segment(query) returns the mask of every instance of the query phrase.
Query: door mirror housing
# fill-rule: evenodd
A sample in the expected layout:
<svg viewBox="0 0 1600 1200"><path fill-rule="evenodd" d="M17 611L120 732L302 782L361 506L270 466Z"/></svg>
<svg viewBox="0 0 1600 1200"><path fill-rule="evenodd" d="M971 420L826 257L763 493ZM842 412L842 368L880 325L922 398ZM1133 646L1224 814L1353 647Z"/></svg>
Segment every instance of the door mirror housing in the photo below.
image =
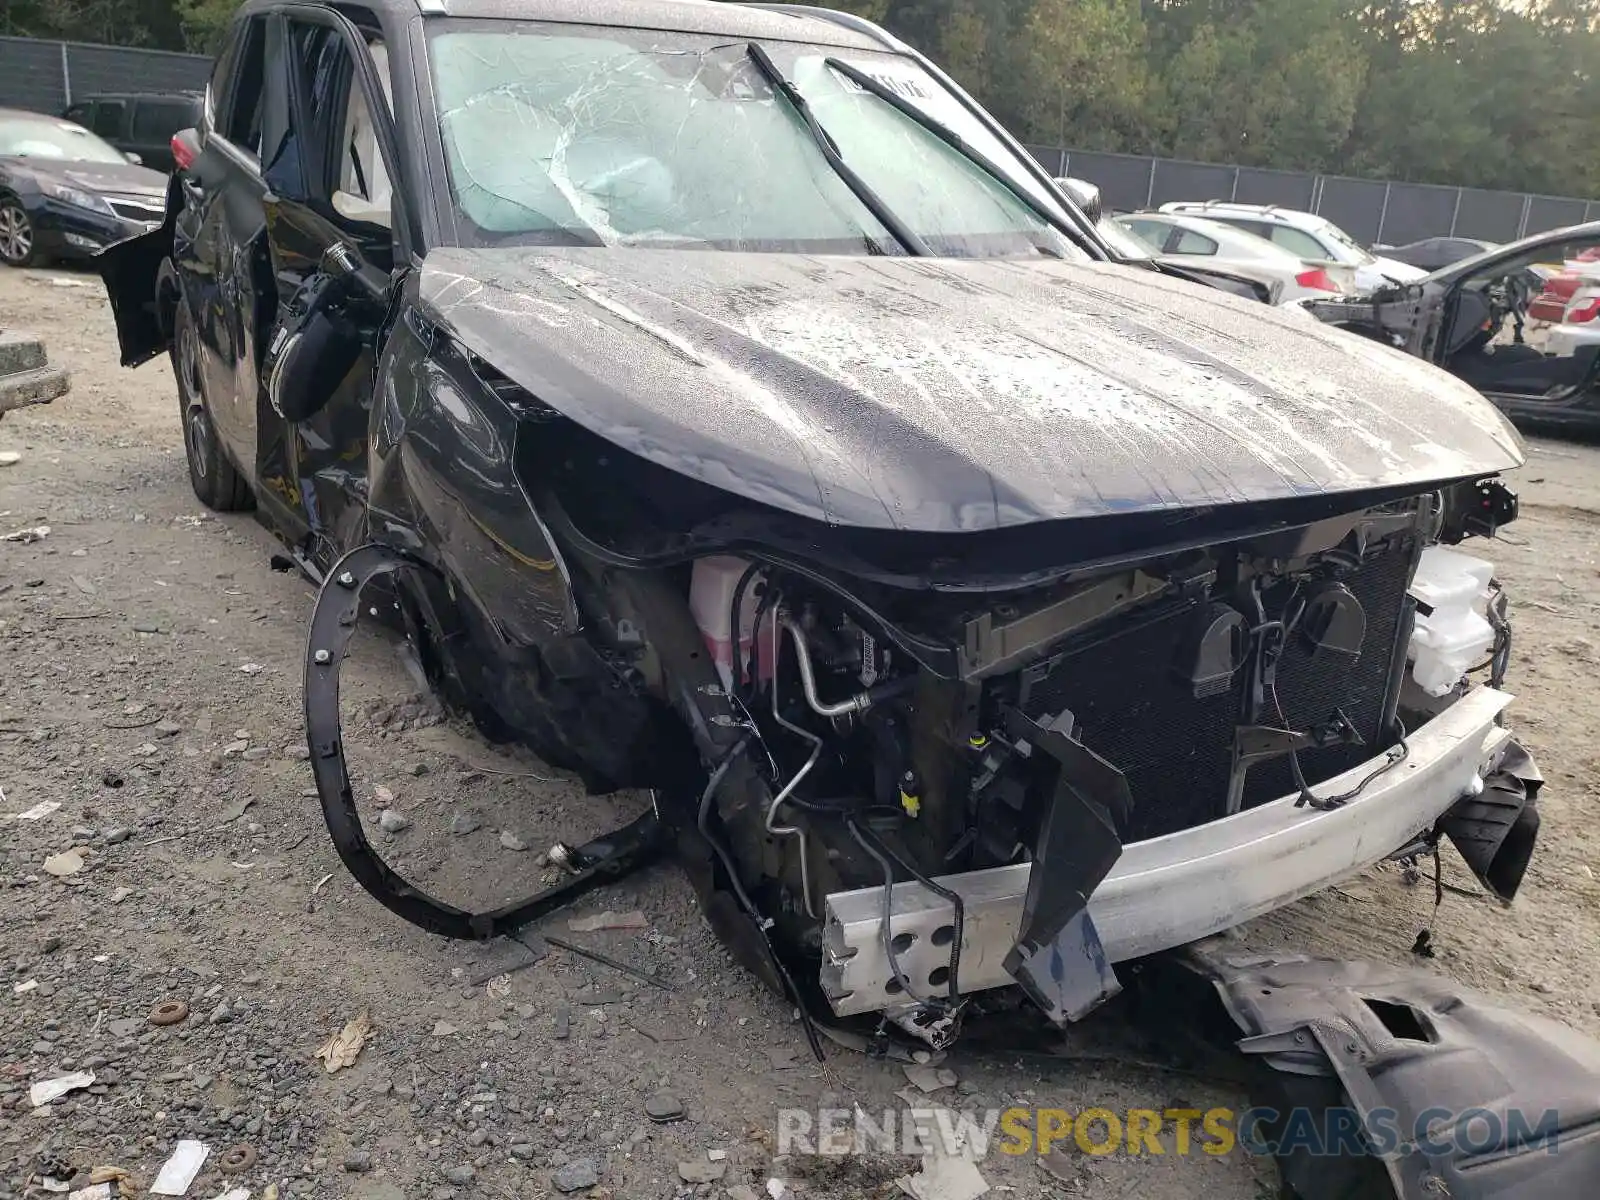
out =
<svg viewBox="0 0 1600 1200"><path fill-rule="evenodd" d="M1091 223L1098 224L1104 215L1104 206L1100 188L1088 181L1071 177L1057 177L1055 181L1084 213Z"/></svg>
<svg viewBox="0 0 1600 1200"><path fill-rule="evenodd" d="M142 156L134 152L125 152L124 157L131 165L142 165L143 161Z"/></svg>

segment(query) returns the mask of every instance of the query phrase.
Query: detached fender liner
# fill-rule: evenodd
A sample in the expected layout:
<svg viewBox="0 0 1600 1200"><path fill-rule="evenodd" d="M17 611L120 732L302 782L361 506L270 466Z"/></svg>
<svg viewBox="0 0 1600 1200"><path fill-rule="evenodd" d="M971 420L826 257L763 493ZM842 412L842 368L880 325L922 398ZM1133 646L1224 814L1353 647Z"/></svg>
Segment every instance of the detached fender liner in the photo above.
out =
<svg viewBox="0 0 1600 1200"><path fill-rule="evenodd" d="M313 613L306 653L304 689L305 722L313 772L325 821L340 860L363 887L386 908L430 933L461 940L486 940L509 935L597 889L631 873L659 857L668 845L658 814L652 810L613 833L592 841L570 853L569 862L576 872L563 883L491 912L469 912L428 895L389 867L375 851L364 832L348 776L339 717L339 672L359 616L362 592L372 579L406 570L439 573L430 564L394 548L371 543L349 552L328 572Z"/></svg>
<svg viewBox="0 0 1600 1200"><path fill-rule="evenodd" d="M1287 953L1248 955L1209 942L1153 965L1148 998L1173 1023L1213 1017L1213 1027L1257 1068L1247 1086L1259 1108L1239 1137L1276 1157L1290 1195L1300 1200L1437 1200L1589 1200L1600 1177L1600 1043L1554 1020L1526 1013L1420 969L1319 959Z"/></svg>

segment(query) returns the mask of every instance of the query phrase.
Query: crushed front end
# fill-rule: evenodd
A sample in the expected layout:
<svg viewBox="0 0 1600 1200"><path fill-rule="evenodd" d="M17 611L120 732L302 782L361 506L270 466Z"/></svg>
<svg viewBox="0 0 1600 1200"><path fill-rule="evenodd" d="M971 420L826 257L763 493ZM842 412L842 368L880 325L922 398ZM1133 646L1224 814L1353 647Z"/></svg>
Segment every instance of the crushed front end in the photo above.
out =
<svg viewBox="0 0 1600 1200"><path fill-rule="evenodd" d="M600 792L650 788L662 841L670 839L716 929L744 964L828 1026L923 1049L948 1045L974 1010L1025 1005L1056 1024L1079 1018L1118 990L1116 964L1177 946L1283 906L1388 856L1425 854L1449 835L1499 896L1513 895L1535 835L1537 775L1502 724L1510 631L1491 565L1451 549L1515 517L1515 499L1493 477L1523 461L1514 433L1474 392L1407 357L1252 305L1232 307L1115 269L663 252L660 257L575 252L485 260L472 251L431 258L384 358L393 387L376 392L369 530L403 561L393 578L407 629L446 700ZM396 912L454 936L489 937L571 892L491 915L450 912L366 862L333 769L318 781L353 870ZM640 838L594 848L592 869L638 856ZM308 696L338 666L309 663ZM314 757L338 735L314 728ZM343 611L336 571L324 601Z"/></svg>
<svg viewBox="0 0 1600 1200"><path fill-rule="evenodd" d="M1047 533L1011 549L1055 566L1029 574L995 561L906 560L912 546L842 539L806 552L780 535L648 573L594 563L597 607L650 582L651 604L634 601L608 619L615 652L639 668L647 691L698 697L700 728L721 728L710 783L685 805L780 958L814 979L835 1018L870 1018L935 1048L949 1044L971 1006L1011 1005L1020 991L1057 1024L1081 1017L1118 990L1114 964L1184 944L1287 904L1390 855L1429 853L1446 833L1503 900L1515 893L1537 832L1537 774L1502 724L1510 635L1505 600L1490 563L1446 546L1515 518L1515 498L1496 480L1354 506L1337 496L1292 509L1176 521L1189 537L1112 524L1076 540L1073 563ZM581 580L585 556L618 557L604 529L604 498L548 500ZM694 623L689 645L672 644L665 607L684 604Z"/></svg>

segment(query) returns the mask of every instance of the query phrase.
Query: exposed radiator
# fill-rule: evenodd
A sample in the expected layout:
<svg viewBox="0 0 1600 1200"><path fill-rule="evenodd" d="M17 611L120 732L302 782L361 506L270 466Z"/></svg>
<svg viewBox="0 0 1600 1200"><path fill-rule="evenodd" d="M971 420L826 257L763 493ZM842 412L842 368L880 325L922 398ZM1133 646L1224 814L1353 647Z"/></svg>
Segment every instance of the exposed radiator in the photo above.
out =
<svg viewBox="0 0 1600 1200"><path fill-rule="evenodd" d="M1130 614L1098 640L1075 651L1068 647L1029 688L1025 708L1036 719L1072 710L1079 739L1127 775L1135 810L1126 840L1139 840L1188 828L1222 814L1231 770L1233 733L1241 718L1246 671L1240 671L1230 689L1199 701L1174 669L1193 620L1192 607ZM1365 743L1300 753L1307 780L1316 783L1378 754L1395 653L1399 652L1400 626L1413 560L1412 545L1397 538L1385 553L1374 554L1342 579L1364 607L1367 619L1362 651L1356 660L1329 652L1315 653L1302 637L1292 637L1277 666L1277 689L1288 727L1303 730L1323 724L1342 710ZM1246 808L1294 791L1287 759L1258 762L1247 775ZM1270 702L1262 723L1277 724Z"/></svg>

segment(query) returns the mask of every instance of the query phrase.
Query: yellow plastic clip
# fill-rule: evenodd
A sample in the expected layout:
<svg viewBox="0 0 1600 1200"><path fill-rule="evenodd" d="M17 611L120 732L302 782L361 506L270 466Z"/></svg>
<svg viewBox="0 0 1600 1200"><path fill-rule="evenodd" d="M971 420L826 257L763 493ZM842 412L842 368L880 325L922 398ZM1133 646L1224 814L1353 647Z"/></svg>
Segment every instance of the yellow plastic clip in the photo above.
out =
<svg viewBox="0 0 1600 1200"><path fill-rule="evenodd" d="M919 796L908 793L902 789L900 793L900 801L903 808L909 816L915 818L920 815L921 801Z"/></svg>

